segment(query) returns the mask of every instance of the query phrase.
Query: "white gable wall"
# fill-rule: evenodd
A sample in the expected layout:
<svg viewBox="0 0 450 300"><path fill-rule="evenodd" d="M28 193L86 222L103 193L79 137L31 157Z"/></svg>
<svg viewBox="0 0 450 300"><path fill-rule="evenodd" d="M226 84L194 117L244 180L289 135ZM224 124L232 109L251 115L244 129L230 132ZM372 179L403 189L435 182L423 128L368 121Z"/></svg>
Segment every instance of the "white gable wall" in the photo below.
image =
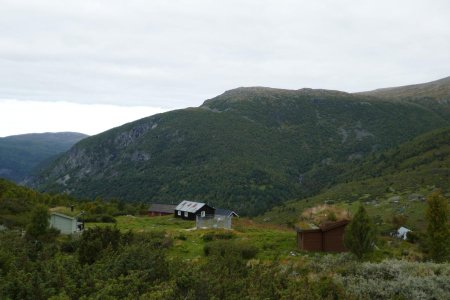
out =
<svg viewBox="0 0 450 300"><path fill-rule="evenodd" d="M68 218L64 217L54 214L52 214L50 218L50 227L60 230L61 234L72 234L76 232L77 228L77 223L76 219Z"/></svg>

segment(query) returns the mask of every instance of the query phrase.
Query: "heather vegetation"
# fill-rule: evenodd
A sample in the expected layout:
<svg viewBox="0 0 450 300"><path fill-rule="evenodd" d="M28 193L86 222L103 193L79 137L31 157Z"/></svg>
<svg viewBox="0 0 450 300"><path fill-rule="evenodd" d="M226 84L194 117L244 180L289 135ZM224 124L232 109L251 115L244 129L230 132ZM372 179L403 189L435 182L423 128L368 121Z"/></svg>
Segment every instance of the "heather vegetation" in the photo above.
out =
<svg viewBox="0 0 450 300"><path fill-rule="evenodd" d="M7 182L3 181L1 199L22 199L31 211L25 223L15 222L13 226L0 232L0 299L423 299L427 298L445 299L450 291L450 267L446 261L439 263L435 262L427 239L421 239L421 243L414 243L376 234L380 237L375 241L362 244L375 246L366 252L362 260L350 253L336 254L311 253L298 250L295 243L295 231L287 227L258 222L244 218L233 220L233 230L193 230L193 222L177 219L172 216L156 217L139 216L139 206L129 214L117 215L114 223L87 223L87 230L80 236L62 236L45 226L48 208L70 213L70 209L64 203L72 202L61 196L43 195ZM114 211L127 206L97 200L77 203L98 211ZM363 213L355 213L354 218L356 232L370 232L370 217ZM315 213L318 220L326 213L335 212L338 219L342 216L341 211L329 205L317 210L311 210L307 215ZM436 213L443 214L439 204ZM26 229L25 235L20 229Z"/></svg>

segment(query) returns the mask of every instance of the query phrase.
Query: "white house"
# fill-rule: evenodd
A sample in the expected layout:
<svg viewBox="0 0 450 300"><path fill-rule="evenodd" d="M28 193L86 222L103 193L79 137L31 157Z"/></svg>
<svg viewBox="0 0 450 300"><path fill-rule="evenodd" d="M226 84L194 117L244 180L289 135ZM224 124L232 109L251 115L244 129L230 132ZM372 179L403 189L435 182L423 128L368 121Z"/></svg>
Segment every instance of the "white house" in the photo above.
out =
<svg viewBox="0 0 450 300"><path fill-rule="evenodd" d="M72 217L62 214L54 212L50 214L50 227L57 229L62 233L60 234L73 234L81 232L83 229L83 225L80 221L79 223L76 218Z"/></svg>

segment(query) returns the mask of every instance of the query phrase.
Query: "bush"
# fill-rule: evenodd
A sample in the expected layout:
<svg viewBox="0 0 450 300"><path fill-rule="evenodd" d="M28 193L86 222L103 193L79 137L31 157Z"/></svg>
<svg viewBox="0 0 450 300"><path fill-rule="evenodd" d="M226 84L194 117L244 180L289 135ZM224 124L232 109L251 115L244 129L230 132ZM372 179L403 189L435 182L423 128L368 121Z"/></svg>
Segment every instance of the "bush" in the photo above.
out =
<svg viewBox="0 0 450 300"><path fill-rule="evenodd" d="M182 234L179 234L176 238L176 239L186 241L184 240L188 240L187 239L186 235Z"/></svg>
<svg viewBox="0 0 450 300"><path fill-rule="evenodd" d="M407 233L407 241L411 243L416 243L420 242L422 238L422 234L419 233L414 231L411 231Z"/></svg>
<svg viewBox="0 0 450 300"><path fill-rule="evenodd" d="M66 253L74 253L77 251L79 243L79 241L69 238L61 243L60 247L60 251Z"/></svg>
<svg viewBox="0 0 450 300"><path fill-rule="evenodd" d="M231 232L227 231L222 231L218 232L209 232L205 233L202 237L202 240L206 242L210 242L214 240L229 240L233 238L234 236L235 235Z"/></svg>
<svg viewBox="0 0 450 300"><path fill-rule="evenodd" d="M85 216L82 218L83 222L94 223L116 223L117 221L113 216L105 214L101 214L97 215L89 215Z"/></svg>
<svg viewBox="0 0 450 300"><path fill-rule="evenodd" d="M255 257L259 251L257 247L246 242L238 241L230 241L221 240L217 241L214 241L207 244L203 248L205 256L222 256L220 257L229 256L236 256L247 260Z"/></svg>
<svg viewBox="0 0 450 300"><path fill-rule="evenodd" d="M30 224L27 227L27 236L32 239L37 239L42 236L47 232L49 225L49 215L47 207L46 207L42 205L37 205L32 212Z"/></svg>
<svg viewBox="0 0 450 300"><path fill-rule="evenodd" d="M450 285L448 284L450 277L450 266L444 264L422 263L393 260L388 260L381 263L365 263L359 264L353 268L349 269L347 273L335 276L336 281L342 284L348 292L358 299L446 299L450 291Z"/></svg>
<svg viewBox="0 0 450 300"><path fill-rule="evenodd" d="M94 263L97 259L101 257L103 250L109 248L114 251L118 249L119 245L128 243L130 239L130 233L126 234L122 234L117 228L109 227L100 228L99 226L95 228L89 229L83 232L79 244L78 252L79 256L79 260L81 264L90 264Z"/></svg>

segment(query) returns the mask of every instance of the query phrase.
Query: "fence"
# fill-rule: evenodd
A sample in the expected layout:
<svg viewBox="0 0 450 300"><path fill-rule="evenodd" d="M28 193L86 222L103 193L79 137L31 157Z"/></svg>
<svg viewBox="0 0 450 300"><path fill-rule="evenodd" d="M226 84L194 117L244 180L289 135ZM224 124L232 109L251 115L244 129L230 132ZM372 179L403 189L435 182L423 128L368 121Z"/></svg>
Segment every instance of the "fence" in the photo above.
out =
<svg viewBox="0 0 450 300"><path fill-rule="evenodd" d="M197 215L196 220L196 228L199 229L216 229L220 228L227 229L231 229L232 223L232 216L218 215L207 215L203 217L199 215Z"/></svg>

